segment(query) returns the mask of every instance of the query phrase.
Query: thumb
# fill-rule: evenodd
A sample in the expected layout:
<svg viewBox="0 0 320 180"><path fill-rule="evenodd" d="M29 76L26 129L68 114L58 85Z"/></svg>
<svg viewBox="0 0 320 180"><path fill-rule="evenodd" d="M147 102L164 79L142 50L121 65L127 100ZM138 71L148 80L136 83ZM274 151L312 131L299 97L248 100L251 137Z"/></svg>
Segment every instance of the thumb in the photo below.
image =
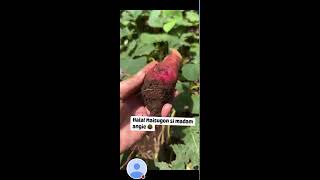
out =
<svg viewBox="0 0 320 180"><path fill-rule="evenodd" d="M138 88L142 83L145 76L145 72L143 71L141 71L137 73L137 74L130 78L121 82L120 83L120 99L123 99L127 97L136 91Z"/></svg>
<svg viewBox="0 0 320 180"><path fill-rule="evenodd" d="M120 82L120 99L124 99L130 95L136 92L142 84L145 76L146 72L156 65L156 62L152 62L147 65L135 75L132 77L126 80Z"/></svg>

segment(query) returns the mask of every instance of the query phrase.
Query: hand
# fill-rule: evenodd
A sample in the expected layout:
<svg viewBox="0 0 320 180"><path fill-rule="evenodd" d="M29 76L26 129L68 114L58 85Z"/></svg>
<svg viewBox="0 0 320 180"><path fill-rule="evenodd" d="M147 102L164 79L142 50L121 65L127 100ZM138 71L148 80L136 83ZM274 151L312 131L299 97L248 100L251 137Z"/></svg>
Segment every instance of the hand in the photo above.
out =
<svg viewBox="0 0 320 180"><path fill-rule="evenodd" d="M120 153L125 151L142 138L145 132L143 131L130 131L130 116L149 116L150 114L149 110L145 106L143 102L142 98L139 94L139 91L143 83L144 78L146 73L158 63L156 61L148 64L134 76L124 81L120 82ZM172 108L171 104L168 103L163 106L161 114L163 117L168 116Z"/></svg>

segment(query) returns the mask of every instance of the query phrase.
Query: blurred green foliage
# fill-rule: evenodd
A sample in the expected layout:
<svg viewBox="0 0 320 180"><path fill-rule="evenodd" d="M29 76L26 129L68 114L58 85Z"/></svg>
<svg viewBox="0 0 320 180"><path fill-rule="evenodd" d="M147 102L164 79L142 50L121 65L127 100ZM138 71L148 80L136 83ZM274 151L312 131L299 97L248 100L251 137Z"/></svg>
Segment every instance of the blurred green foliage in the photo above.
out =
<svg viewBox="0 0 320 180"><path fill-rule="evenodd" d="M200 114L199 103L200 99L199 94L200 59L199 50L199 15L198 11L190 10L120 10L120 65L122 72L120 79L125 79L136 73L148 63L154 59L160 61L169 53L169 48L176 48L181 54L183 58L183 63L176 88L180 93L173 104L174 108L174 116L181 117L196 117L196 126L190 127L171 127L171 136L172 140L170 146L176 157L170 162L166 162L155 159L154 164L159 169L199 169L199 112Z"/></svg>

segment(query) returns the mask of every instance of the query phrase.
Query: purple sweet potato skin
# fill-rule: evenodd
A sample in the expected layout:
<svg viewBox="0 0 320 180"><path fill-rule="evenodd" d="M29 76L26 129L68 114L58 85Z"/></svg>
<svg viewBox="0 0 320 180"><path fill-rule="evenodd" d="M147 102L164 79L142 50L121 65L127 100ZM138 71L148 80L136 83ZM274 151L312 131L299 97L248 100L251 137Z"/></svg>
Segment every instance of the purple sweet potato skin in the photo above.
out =
<svg viewBox="0 0 320 180"><path fill-rule="evenodd" d="M146 74L143 85L142 84L141 92L144 102L146 106L150 112L150 116L161 116L161 112L163 105L169 102L173 99L174 93L180 67L182 57L178 51L174 49L172 49L170 54L164 58L164 60L159 63L152 69Z"/></svg>

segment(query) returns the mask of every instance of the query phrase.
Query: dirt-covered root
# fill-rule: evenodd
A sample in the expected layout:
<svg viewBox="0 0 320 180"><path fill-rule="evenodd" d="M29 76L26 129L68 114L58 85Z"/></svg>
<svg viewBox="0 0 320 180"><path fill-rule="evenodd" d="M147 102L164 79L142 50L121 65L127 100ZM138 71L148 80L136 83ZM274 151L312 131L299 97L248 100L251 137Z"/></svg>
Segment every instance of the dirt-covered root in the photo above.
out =
<svg viewBox="0 0 320 180"><path fill-rule="evenodd" d="M141 92L142 95L144 100L144 103L150 112L151 114L149 115L154 116L161 116L161 112L162 108L164 105L172 100L174 91L174 86L169 86L164 84L159 81L156 81L152 80L150 81L146 81L142 87Z"/></svg>

